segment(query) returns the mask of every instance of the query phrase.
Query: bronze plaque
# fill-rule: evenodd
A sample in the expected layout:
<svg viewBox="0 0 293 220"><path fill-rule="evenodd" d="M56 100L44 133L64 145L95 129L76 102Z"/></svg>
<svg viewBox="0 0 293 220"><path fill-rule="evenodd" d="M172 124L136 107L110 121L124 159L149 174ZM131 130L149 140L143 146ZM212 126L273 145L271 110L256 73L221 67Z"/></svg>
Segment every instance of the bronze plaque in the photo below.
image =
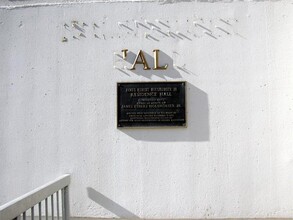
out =
<svg viewBox="0 0 293 220"><path fill-rule="evenodd" d="M141 82L137 83L117 83L117 127L152 127L175 126L186 126L185 99L185 82Z"/></svg>

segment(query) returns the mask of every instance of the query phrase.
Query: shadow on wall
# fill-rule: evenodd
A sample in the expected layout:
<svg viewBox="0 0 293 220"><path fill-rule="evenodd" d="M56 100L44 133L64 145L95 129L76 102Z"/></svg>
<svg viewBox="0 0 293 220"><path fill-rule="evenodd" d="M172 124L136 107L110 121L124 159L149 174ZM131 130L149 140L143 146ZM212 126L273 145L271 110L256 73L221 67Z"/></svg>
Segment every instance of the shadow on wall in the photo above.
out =
<svg viewBox="0 0 293 220"><path fill-rule="evenodd" d="M158 128L154 129L142 128L138 129L128 128L123 128L119 130L124 133L137 140L149 141L158 142L174 142L178 141L195 142L200 142L209 141L210 136L209 121L209 111L208 96L206 93L189 83L186 83L186 102L187 124L187 128Z"/></svg>
<svg viewBox="0 0 293 220"><path fill-rule="evenodd" d="M129 211L112 200L90 187L87 187L87 190L88 196L91 200L95 202L101 206L114 214L120 218L129 219L139 219L139 217L133 213Z"/></svg>

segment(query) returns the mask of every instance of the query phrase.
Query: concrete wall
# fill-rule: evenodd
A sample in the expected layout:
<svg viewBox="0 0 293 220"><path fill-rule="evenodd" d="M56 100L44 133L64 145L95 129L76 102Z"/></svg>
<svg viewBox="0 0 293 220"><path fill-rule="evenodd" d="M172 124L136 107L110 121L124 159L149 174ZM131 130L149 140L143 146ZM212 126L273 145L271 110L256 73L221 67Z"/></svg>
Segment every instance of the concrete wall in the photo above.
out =
<svg viewBox="0 0 293 220"><path fill-rule="evenodd" d="M237 217L293 217L293 110L293 67L292 63L293 53L293 5L291 1L227 1L217 1L213 3L206 1L178 1L167 0L155 2L101 2L93 1L73 2L3 1L0 7L0 168L0 204L4 203L64 173L72 173L72 183L70 189L71 211L72 216L138 218L206 218ZM145 129L116 129L116 83L139 81L179 81L187 81L187 128ZM126 47L133 55L142 48L151 64L153 48L162 50L160 62L169 64L170 68L166 71L145 71L140 67L134 72L124 69L118 57L113 54ZM73 21L77 21L79 26L73 26Z"/></svg>

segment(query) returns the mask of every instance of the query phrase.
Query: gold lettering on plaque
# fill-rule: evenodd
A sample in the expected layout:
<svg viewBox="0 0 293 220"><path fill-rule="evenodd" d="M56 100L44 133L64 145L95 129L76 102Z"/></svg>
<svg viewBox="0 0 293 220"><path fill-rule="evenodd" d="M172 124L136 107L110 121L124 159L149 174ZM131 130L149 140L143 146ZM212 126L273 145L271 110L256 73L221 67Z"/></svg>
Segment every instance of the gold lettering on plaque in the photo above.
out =
<svg viewBox="0 0 293 220"><path fill-rule="evenodd" d="M154 68L152 69L157 70L166 70L168 66L168 64L166 64L163 66L159 66L159 53L158 55L159 50L158 49L154 49L156 50L153 50L154 56Z"/></svg>
<svg viewBox="0 0 293 220"><path fill-rule="evenodd" d="M144 70L150 70L149 66L148 65L144 55L142 51L143 50L139 50L139 51L132 66L130 70L135 70L136 63L137 64L143 64L144 68ZM138 60L140 57L140 61Z"/></svg>

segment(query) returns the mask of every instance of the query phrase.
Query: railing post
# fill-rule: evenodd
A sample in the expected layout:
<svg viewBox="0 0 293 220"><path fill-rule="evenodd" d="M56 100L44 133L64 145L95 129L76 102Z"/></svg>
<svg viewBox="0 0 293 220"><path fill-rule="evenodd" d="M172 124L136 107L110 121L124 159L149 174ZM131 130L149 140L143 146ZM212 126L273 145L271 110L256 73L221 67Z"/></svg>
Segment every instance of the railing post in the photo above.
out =
<svg viewBox="0 0 293 220"><path fill-rule="evenodd" d="M62 204L62 219L65 220L69 220L69 215L70 217L69 212L69 190L67 185L66 188L65 186L62 190L62 192L63 196L62 194L63 199Z"/></svg>

